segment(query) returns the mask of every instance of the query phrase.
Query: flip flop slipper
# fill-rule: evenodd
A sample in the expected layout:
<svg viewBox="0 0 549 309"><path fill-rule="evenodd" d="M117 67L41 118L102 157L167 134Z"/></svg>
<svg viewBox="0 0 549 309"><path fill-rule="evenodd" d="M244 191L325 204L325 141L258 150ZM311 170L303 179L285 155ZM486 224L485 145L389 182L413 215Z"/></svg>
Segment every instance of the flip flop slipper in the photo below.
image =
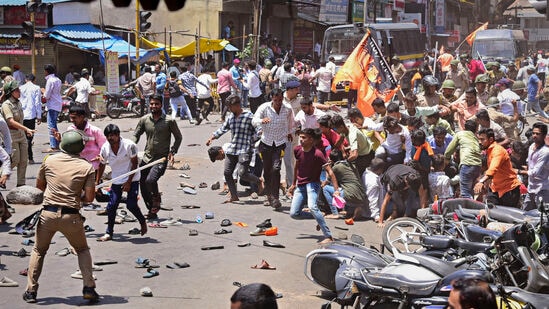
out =
<svg viewBox="0 0 549 309"><path fill-rule="evenodd" d="M198 235L198 231L194 229L191 229L189 232L189 236L196 236Z"/></svg>
<svg viewBox="0 0 549 309"><path fill-rule="evenodd" d="M115 260L111 260L107 259L106 260L102 260L94 262L93 264L96 265L100 266L105 265L115 264L119 263Z"/></svg>
<svg viewBox="0 0 549 309"><path fill-rule="evenodd" d="M152 228L167 228L167 226L160 225L159 223L149 223L148 226Z"/></svg>
<svg viewBox="0 0 549 309"><path fill-rule="evenodd" d="M237 246L240 247L246 247L251 246L251 243L247 242L245 243L238 243Z"/></svg>
<svg viewBox="0 0 549 309"><path fill-rule="evenodd" d="M0 280L0 287L17 287L20 285L17 282L7 277L2 277Z"/></svg>
<svg viewBox="0 0 549 309"><path fill-rule="evenodd" d="M137 235L141 233L140 229L136 228L134 228L130 230L129 229L128 234L134 235Z"/></svg>
<svg viewBox="0 0 549 309"><path fill-rule="evenodd" d="M140 295L144 297L152 297L153 295L152 290L148 287L144 287L140 289Z"/></svg>
<svg viewBox="0 0 549 309"><path fill-rule="evenodd" d="M193 189L197 188L196 187L195 185L184 182L180 182L179 186L183 188L187 187Z"/></svg>
<svg viewBox="0 0 549 309"><path fill-rule="evenodd" d="M68 248L64 248L60 250L56 252L55 251L55 255L62 256L66 256L70 254L70 249Z"/></svg>
<svg viewBox="0 0 549 309"><path fill-rule="evenodd" d="M228 219L224 219L222 220L220 225L223 227L229 226L232 225L231 221Z"/></svg>
<svg viewBox="0 0 549 309"><path fill-rule="evenodd" d="M351 217L350 219L348 219L344 221L346 223L344 224L350 225L354 225L354 221Z"/></svg>
<svg viewBox="0 0 549 309"><path fill-rule="evenodd" d="M186 209L196 209L200 208L200 206L194 205L182 205L181 208Z"/></svg>
<svg viewBox="0 0 549 309"><path fill-rule="evenodd" d="M183 192L187 194L196 195L197 193L197 191L193 189L188 187L184 187L182 190Z"/></svg>
<svg viewBox="0 0 549 309"><path fill-rule="evenodd" d="M185 179L189 179L192 178L188 175L184 173L183 173L178 176Z"/></svg>
<svg viewBox="0 0 549 309"><path fill-rule="evenodd" d="M24 268L26 269L20 271L19 274L23 276L27 276L28 274L28 268Z"/></svg>
<svg viewBox="0 0 549 309"><path fill-rule="evenodd" d="M209 186L204 182L202 182L199 184L199 188L206 188Z"/></svg>
<svg viewBox="0 0 549 309"><path fill-rule="evenodd" d="M272 242L270 241L264 240L263 242L263 246L277 248L285 248L285 246L281 244Z"/></svg>
<svg viewBox="0 0 549 309"><path fill-rule="evenodd" d="M349 230L349 228L337 226L335 226L336 229L345 230Z"/></svg>
<svg viewBox="0 0 549 309"><path fill-rule="evenodd" d="M186 268L190 267L190 264L189 264L185 262L174 262L174 265L178 267L176 268Z"/></svg>
<svg viewBox="0 0 549 309"><path fill-rule="evenodd" d="M229 193L229 190L228 189L226 190L221 191L217 194L220 195L225 195Z"/></svg>
<svg viewBox="0 0 549 309"><path fill-rule="evenodd" d="M194 144L189 144L186 146L191 147L196 146L200 146L200 144L192 143Z"/></svg>
<svg viewBox="0 0 549 309"><path fill-rule="evenodd" d="M92 232L96 230L94 229L89 225L85 225L84 230L86 232Z"/></svg>
<svg viewBox="0 0 549 309"><path fill-rule="evenodd" d="M234 222L235 227L236 226L243 227L248 227L248 224L247 224L243 222Z"/></svg>
<svg viewBox="0 0 549 309"><path fill-rule="evenodd" d="M264 228L258 228L252 232L250 232L250 236L261 236L265 235L265 233L266 229Z"/></svg>
<svg viewBox="0 0 549 309"><path fill-rule="evenodd" d="M33 240L29 238L25 239L20 243L23 245L30 246L34 244L35 243L34 240Z"/></svg>
<svg viewBox="0 0 549 309"><path fill-rule="evenodd" d="M221 234L225 234L232 233L232 230L222 229L218 230L213 233L218 235Z"/></svg>
<svg viewBox="0 0 549 309"><path fill-rule="evenodd" d="M261 269L272 270L276 270L276 267L270 266L265 260L261 260L263 261L258 265L251 266L252 269Z"/></svg>
<svg viewBox="0 0 549 309"><path fill-rule="evenodd" d="M211 250L220 249L224 249L224 246L223 245L219 245L217 246L205 246L201 247L201 250Z"/></svg>
<svg viewBox="0 0 549 309"><path fill-rule="evenodd" d="M143 278L151 278L159 275L159 272L156 270L152 269L148 269L146 274L143 275Z"/></svg>
<svg viewBox="0 0 549 309"><path fill-rule="evenodd" d="M160 209L166 211L173 211L173 208L168 206L161 206Z"/></svg>
<svg viewBox="0 0 549 309"><path fill-rule="evenodd" d="M216 190L220 189L220 185L219 181L216 182L211 185L211 190Z"/></svg>

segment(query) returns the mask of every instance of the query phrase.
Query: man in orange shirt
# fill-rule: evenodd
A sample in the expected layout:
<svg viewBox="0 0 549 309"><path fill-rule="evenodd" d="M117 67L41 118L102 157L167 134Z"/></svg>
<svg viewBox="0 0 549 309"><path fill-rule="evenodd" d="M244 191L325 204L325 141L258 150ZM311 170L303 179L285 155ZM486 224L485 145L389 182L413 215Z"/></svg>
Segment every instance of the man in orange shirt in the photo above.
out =
<svg viewBox="0 0 549 309"><path fill-rule="evenodd" d="M451 61L455 59L454 58L451 54L446 51L443 51L440 55L437 60L440 64L441 71L442 73L441 80L445 80L446 78L447 73L450 71L451 67Z"/></svg>
<svg viewBox="0 0 549 309"><path fill-rule="evenodd" d="M510 157L506 150L495 141L494 131L489 128L483 128L478 133L478 138L482 149L486 151L487 163L488 168L475 186L474 189L475 194L479 194L488 183L486 201L493 204L520 208L519 202L520 194L520 182L517 177L516 173L513 169L511 164Z"/></svg>

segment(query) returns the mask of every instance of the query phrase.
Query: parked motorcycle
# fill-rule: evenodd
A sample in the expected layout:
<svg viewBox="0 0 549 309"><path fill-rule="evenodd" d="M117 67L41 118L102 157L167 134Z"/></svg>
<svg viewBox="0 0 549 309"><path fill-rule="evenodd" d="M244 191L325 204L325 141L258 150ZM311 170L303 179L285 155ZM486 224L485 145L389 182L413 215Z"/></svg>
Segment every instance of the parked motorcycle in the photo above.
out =
<svg viewBox="0 0 549 309"><path fill-rule="evenodd" d="M127 87L122 89L120 93L110 92L106 92L103 96L104 100L106 103L106 112L109 117L113 118L119 118L122 113L132 113L138 116L142 116L141 104L141 100L137 96L135 90L131 87ZM143 110L147 112L149 106L145 106Z"/></svg>
<svg viewBox="0 0 549 309"><path fill-rule="evenodd" d="M311 281L336 293L336 297L331 303L337 303L343 306L353 305L353 308L446 308L448 295L451 289L451 283L458 278L476 278L495 284L494 288L505 302L512 303L521 308L546 308L549 301L549 295L543 294L549 291L549 268L541 262L537 255L531 248L535 233L531 224L523 223L514 226L505 232L490 246L482 246L480 253L450 261L446 261L425 255L409 253L403 253L393 250L394 257L382 254L375 249L352 245L337 243L330 245L325 249L314 250L307 255L305 263L305 274Z"/></svg>

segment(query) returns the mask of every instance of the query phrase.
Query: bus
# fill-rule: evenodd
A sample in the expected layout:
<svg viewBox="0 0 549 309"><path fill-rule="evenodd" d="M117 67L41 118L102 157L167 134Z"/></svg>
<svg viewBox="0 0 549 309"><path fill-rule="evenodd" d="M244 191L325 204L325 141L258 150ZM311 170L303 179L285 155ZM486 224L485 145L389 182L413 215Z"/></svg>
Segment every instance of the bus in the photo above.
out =
<svg viewBox="0 0 549 309"><path fill-rule="evenodd" d="M484 63L496 60L502 60L502 62L506 64L511 61L516 62L524 58L527 54L528 50L527 41L522 30L502 29L488 29L477 32L472 47L472 57L476 58L480 55Z"/></svg>
<svg viewBox="0 0 549 309"><path fill-rule="evenodd" d="M413 72L412 68L419 68L422 62L426 45L426 39L425 35L421 33L417 24L413 23L383 23L367 24L358 23L354 24L342 25L330 27L325 31L320 60L327 62L332 55L335 59L336 69L342 66L354 49L360 42L369 28L372 37L377 43L386 59L390 59L394 56L398 56L408 70L407 74L403 76L400 83L405 94L410 88L410 82ZM342 97L343 87L337 87L337 94L332 96L332 98L338 98Z"/></svg>

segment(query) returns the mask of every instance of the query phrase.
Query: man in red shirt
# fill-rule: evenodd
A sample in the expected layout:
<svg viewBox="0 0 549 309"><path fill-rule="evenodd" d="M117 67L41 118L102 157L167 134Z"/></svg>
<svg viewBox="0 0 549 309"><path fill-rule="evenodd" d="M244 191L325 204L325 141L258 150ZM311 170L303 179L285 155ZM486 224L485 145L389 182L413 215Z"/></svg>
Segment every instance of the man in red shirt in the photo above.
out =
<svg viewBox="0 0 549 309"><path fill-rule="evenodd" d="M469 70L469 74L470 80L471 83L475 81L476 77L481 74L485 73L485 69L483 64L482 61L475 58L468 58L468 61L467 66Z"/></svg>
<svg viewBox="0 0 549 309"><path fill-rule="evenodd" d="M478 138L482 149L486 151L487 163L488 167L484 174L477 183L474 188L475 194L479 194L486 185L487 187L486 201L491 204L515 207L519 208L520 190L520 182L517 177L517 173L512 168L510 157L506 150L495 141L494 131L489 128L483 128L478 133Z"/></svg>

